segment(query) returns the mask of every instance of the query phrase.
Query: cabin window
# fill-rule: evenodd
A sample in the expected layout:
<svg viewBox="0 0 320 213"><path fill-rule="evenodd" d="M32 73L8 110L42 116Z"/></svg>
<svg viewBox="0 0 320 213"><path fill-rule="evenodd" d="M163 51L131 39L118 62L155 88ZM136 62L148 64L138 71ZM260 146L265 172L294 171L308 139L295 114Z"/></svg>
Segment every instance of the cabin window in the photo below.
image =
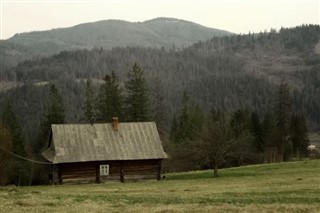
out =
<svg viewBox="0 0 320 213"><path fill-rule="evenodd" d="M109 165L100 165L100 176L105 176L109 175Z"/></svg>

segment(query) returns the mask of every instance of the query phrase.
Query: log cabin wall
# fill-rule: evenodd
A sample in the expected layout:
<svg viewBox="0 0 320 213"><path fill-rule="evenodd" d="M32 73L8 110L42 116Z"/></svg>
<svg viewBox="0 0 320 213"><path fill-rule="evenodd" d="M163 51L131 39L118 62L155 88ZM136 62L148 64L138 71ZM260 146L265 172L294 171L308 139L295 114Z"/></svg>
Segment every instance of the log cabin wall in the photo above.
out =
<svg viewBox="0 0 320 213"><path fill-rule="evenodd" d="M158 159L153 159L151 160L141 160L119 161L106 161L98 162L100 166L101 165L109 165L109 175L107 176L103 176L99 175L100 179L99 178L99 182L120 181L120 182L131 181L142 180L147 179L160 180L161 164L162 160Z"/></svg>
<svg viewBox="0 0 320 213"><path fill-rule="evenodd" d="M134 161L124 161L123 164L123 171L124 181L131 180L137 180L150 179L157 180L158 178L159 173L161 170L161 161L159 160L138 160Z"/></svg>
<svg viewBox="0 0 320 213"><path fill-rule="evenodd" d="M87 183L95 183L96 181L96 162L83 162L79 163L70 163L60 164L59 167L59 171L60 181L62 184L66 184Z"/></svg>
<svg viewBox="0 0 320 213"><path fill-rule="evenodd" d="M119 161L107 161L91 162L71 163L59 164L59 173L60 183L65 184L92 183L101 183L115 181L120 182L131 181L144 180L148 179L153 180L159 180L161 173L161 159L154 159L152 160L141 160ZM109 165L109 175L100 175L100 165Z"/></svg>

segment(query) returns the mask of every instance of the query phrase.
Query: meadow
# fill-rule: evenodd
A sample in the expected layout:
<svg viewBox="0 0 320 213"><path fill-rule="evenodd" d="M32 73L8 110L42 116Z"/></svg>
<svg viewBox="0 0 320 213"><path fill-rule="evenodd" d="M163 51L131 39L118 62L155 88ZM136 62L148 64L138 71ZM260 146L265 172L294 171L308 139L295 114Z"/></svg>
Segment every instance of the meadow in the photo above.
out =
<svg viewBox="0 0 320 213"><path fill-rule="evenodd" d="M0 212L72 212L76 213L85 212L261 212L320 212L320 160L309 160L305 161L248 166L220 170L220 178L213 178L212 170L165 174L166 178L161 181L156 181L78 185L70 185L18 187L12 186L0 187Z"/></svg>

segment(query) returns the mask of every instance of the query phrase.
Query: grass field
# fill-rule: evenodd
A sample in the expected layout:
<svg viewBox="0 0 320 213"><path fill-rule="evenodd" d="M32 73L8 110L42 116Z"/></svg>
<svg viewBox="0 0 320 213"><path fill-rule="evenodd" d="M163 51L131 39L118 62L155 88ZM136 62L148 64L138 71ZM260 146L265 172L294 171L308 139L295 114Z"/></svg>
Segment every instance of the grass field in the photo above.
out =
<svg viewBox="0 0 320 213"><path fill-rule="evenodd" d="M118 183L83 185L55 186L12 187L0 187L0 212L72 212L76 213L83 212L260 212L320 212L320 160L319 160L240 167L220 170L221 177L212 179L212 171L201 171L171 174L167 174L165 180L159 182L155 181L128 183Z"/></svg>

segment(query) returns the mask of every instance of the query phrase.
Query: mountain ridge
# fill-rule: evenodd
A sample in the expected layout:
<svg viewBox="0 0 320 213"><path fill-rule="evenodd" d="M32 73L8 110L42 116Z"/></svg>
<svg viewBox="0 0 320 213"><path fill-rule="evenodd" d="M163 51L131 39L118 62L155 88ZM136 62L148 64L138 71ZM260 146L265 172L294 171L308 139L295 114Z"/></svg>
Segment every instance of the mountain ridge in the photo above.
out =
<svg viewBox="0 0 320 213"><path fill-rule="evenodd" d="M170 22L179 22L197 25L206 28L221 31L227 34L233 34L233 33L226 30L221 30L216 28L208 27L205 26L194 22L176 18L164 17L158 17L149 20L133 22L128 21L120 19L110 19L95 21L82 23L67 27L61 27L45 30L39 30L17 33L11 37L7 39L3 39L2 41L8 41L27 34L40 33L54 31L61 30L65 30L75 28L92 24L99 24L109 22L114 22L130 24L147 24L160 21L169 23Z"/></svg>
<svg viewBox="0 0 320 213"><path fill-rule="evenodd" d="M161 17L141 22L131 22L123 20L112 19L93 22L84 23L65 28L59 28L42 31L36 31L17 34L6 40L1 40L0 47L0 68L0 72L16 65L23 60L30 59L37 57L49 56L67 50L87 49L98 48L110 49L116 47L132 47L137 46L141 47L162 48L168 49L173 48L179 49L189 46L198 41L208 39L217 36L231 35L232 33L222 30L206 27L199 24L188 21L172 18L165 18Z"/></svg>

